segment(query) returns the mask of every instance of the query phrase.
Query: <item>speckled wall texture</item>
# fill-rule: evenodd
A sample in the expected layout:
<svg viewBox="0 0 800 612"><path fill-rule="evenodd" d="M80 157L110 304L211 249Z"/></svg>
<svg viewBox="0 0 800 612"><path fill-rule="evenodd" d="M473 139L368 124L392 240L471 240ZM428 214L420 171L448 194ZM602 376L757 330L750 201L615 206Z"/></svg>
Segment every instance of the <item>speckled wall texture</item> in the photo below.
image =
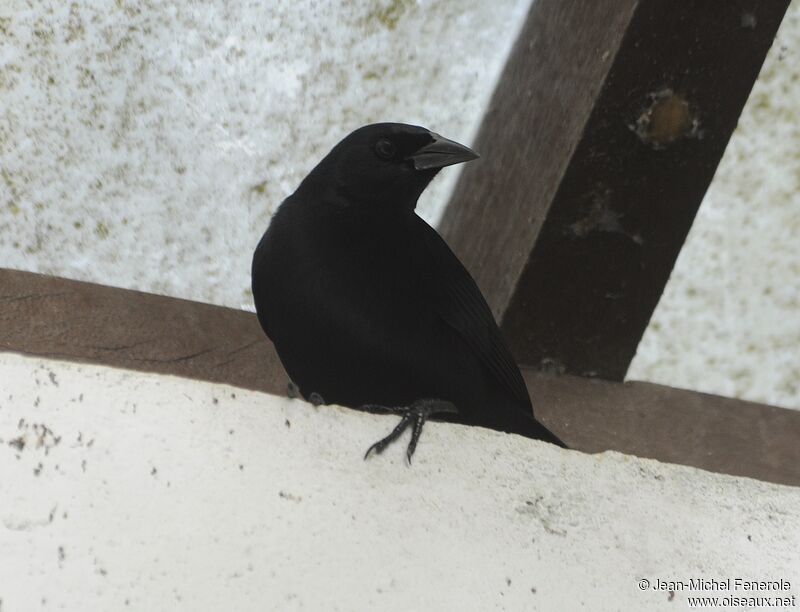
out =
<svg viewBox="0 0 800 612"><path fill-rule="evenodd" d="M227 3L217 0L169 5L149 0L81 0L74 2L5 0L0 6L0 265L239 307L250 305L249 270L250 254L274 210L322 154L346 132L364 123L385 119L421 123L457 140L470 141L530 0L380 0L357 2L279 0ZM800 408L800 315L797 280L800 269L800 109L800 0L794 1L779 36L631 370L631 376ZM420 203L423 216L435 222L457 173L453 168L439 177Z"/></svg>
<svg viewBox="0 0 800 612"><path fill-rule="evenodd" d="M0 260L3 266L49 273L234 306L253 302L248 289L250 256L274 209L330 147L352 129L370 121L393 120L420 123L458 140L469 141L528 6L527 0L334 2L283 0L228 2L159 3L146 0L13 1L0 3L0 168ZM427 218L434 220L456 171L450 171L438 179L420 208Z"/></svg>

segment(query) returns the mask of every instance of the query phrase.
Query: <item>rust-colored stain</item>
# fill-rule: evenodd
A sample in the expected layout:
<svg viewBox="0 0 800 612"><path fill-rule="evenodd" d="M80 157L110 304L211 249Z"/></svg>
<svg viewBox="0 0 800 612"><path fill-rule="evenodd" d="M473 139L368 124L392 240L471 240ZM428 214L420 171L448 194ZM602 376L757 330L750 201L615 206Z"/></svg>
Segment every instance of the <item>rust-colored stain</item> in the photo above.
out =
<svg viewBox="0 0 800 612"><path fill-rule="evenodd" d="M652 95L652 102L649 107L644 110L638 118L634 130L643 142L655 148L663 148L684 137L694 136L697 132L698 122L693 115L689 102L684 96L669 89L665 89Z"/></svg>

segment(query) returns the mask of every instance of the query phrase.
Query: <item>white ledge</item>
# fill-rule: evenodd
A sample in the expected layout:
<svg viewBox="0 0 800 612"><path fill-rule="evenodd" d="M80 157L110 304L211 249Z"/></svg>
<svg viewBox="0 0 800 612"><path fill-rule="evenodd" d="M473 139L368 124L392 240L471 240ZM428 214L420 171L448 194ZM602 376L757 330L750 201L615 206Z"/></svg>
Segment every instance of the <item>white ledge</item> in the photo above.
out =
<svg viewBox="0 0 800 612"><path fill-rule="evenodd" d="M723 596L792 596L800 582L800 490L617 454L586 455L483 429L433 423L426 426L411 468L404 464L405 438L382 455L362 460L365 448L392 429L397 419L332 407L313 408L306 403L209 383L0 353L0 611L9 612L38 609L103 610L265 610L269 609L508 610L659 610L670 604L685 608L689 596L714 594L640 590L639 580L737 579L790 581L792 591L719 593Z"/></svg>

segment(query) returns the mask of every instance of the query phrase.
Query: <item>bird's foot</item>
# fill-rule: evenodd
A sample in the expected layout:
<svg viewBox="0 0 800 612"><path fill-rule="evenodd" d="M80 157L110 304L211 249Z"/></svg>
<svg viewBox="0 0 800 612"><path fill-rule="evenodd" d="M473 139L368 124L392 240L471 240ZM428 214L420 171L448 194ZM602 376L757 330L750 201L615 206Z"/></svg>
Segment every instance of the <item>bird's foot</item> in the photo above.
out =
<svg viewBox="0 0 800 612"><path fill-rule="evenodd" d="M295 383L290 381L287 386L287 394L289 398L294 399L302 397L302 394L299 388ZM324 399L318 392L313 392L308 396L308 401L315 407L326 404Z"/></svg>
<svg viewBox="0 0 800 612"><path fill-rule="evenodd" d="M391 433L371 446L367 451L364 457L365 461L373 451L379 454L389 445L393 442L410 426L412 427L412 435L406 451L407 462L410 466L412 456L414 453L424 424L430 416L437 414L454 414L459 412L453 403L447 401L432 399L422 399L414 402L411 406L403 407L388 407L370 404L362 407L364 409L377 412L386 412L401 415L401 420Z"/></svg>

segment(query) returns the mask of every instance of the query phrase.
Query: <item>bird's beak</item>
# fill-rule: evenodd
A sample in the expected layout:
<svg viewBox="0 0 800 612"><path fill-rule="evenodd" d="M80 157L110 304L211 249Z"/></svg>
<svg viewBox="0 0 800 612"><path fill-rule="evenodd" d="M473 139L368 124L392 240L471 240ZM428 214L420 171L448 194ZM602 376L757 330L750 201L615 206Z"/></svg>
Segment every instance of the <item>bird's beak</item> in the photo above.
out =
<svg viewBox="0 0 800 612"><path fill-rule="evenodd" d="M476 159L480 156L469 148L456 142L443 137L438 134L431 132L434 141L424 146L407 158L413 162L414 168L418 170L429 169L435 169Z"/></svg>

